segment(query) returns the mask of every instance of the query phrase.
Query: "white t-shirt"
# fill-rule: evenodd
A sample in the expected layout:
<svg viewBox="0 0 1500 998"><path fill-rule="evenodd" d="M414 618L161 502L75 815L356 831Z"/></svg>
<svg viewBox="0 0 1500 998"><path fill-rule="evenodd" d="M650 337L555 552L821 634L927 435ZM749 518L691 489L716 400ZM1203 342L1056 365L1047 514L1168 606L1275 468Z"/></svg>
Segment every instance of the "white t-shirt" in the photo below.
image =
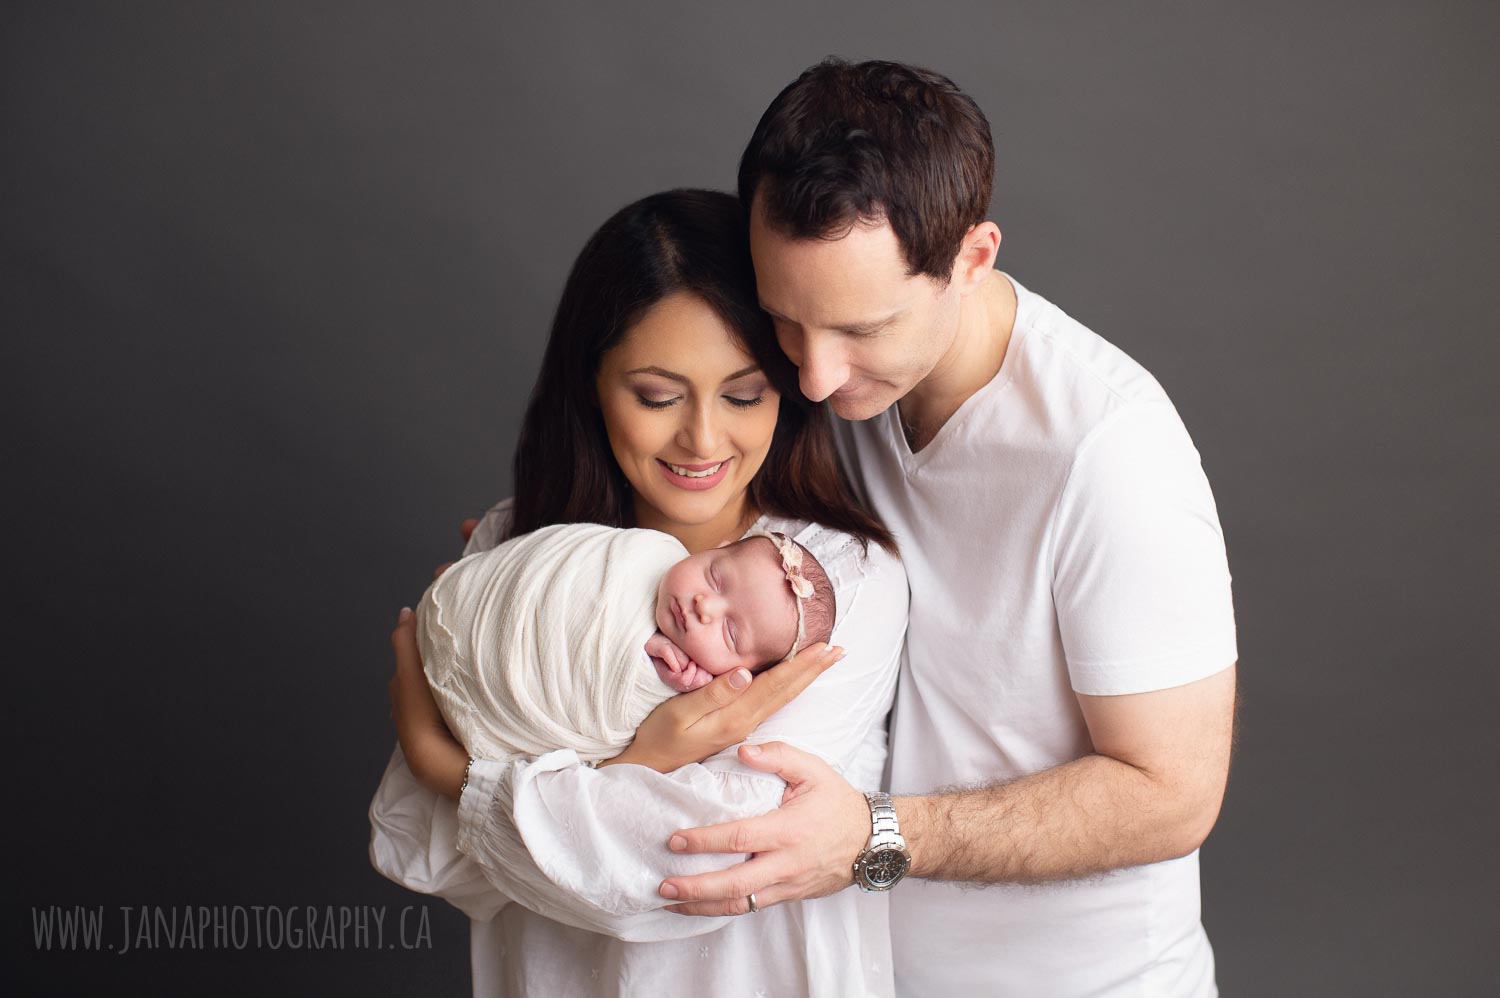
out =
<svg viewBox="0 0 1500 998"><path fill-rule="evenodd" d="M1237 657L1229 575L1216 508L1196 450L1162 387L1138 364L1045 300L1015 284L1018 307L1012 339L998 375L963 404L922 451L911 453L895 407L862 423L840 423L841 451L901 546L913 596L892 732L890 785L896 795L1021 777L1082 757L1093 749L1075 694L1108 695L1154 691L1202 679L1234 664ZM898 991L901 995L1203 996L1216 994L1212 951L1200 921L1197 852L1182 858L1058 885L969 887L910 879L892 891L891 916Z"/></svg>

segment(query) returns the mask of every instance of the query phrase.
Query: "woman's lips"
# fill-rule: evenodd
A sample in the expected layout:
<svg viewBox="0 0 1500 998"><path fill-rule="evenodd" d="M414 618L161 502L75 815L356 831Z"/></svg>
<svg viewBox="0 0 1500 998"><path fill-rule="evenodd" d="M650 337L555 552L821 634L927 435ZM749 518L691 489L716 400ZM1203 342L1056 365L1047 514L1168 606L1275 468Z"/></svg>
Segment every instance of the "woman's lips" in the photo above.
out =
<svg viewBox="0 0 1500 998"><path fill-rule="evenodd" d="M733 459L731 458L720 462L703 464L672 464L657 458L658 465L664 477L672 484L685 490L694 491L710 489L723 480ZM692 475L680 474L679 471L693 473Z"/></svg>

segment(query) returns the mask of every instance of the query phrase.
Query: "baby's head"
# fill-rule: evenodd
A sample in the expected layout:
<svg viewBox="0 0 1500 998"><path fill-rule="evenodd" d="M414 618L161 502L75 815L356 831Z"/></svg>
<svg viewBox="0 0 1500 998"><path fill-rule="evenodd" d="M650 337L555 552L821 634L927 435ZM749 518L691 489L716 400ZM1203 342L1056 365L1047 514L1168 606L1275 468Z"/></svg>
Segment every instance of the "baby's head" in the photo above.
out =
<svg viewBox="0 0 1500 998"><path fill-rule="evenodd" d="M836 609L832 586L822 566L805 548L781 535L757 535L693 555L670 567L658 588L655 618L660 631L707 672L717 676L743 666L752 673L785 659L794 651L831 638ZM801 605L802 637L798 641L799 601ZM799 598L792 586L799 584L805 594Z"/></svg>

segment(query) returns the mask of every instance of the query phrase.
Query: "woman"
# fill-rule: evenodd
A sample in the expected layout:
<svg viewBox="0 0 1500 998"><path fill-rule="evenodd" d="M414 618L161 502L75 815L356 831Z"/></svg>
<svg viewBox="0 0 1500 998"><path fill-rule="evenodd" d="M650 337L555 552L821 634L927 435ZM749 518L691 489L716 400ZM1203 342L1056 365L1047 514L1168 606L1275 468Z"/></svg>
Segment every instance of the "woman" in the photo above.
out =
<svg viewBox="0 0 1500 998"><path fill-rule="evenodd" d="M833 582L840 612L833 638L848 650L844 661L820 645L754 679L733 673L666 703L647 719L627 752L598 769L581 766L569 751L508 763L469 760L443 726L421 676L406 614L393 637L399 662L391 693L400 742L372 805L372 861L384 874L416 890L440 894L470 915L475 994L888 994L892 991L884 897L849 891L819 901L787 903L737 918L684 917L665 911L657 888L664 877L729 866L738 856L679 856L665 848L672 831L766 812L781 803L782 781L740 764L732 746L742 741L784 740L820 754L859 785L878 785L885 756L884 718L891 702L907 608L906 580L887 531L854 500L836 464L825 414L805 401L757 303L741 210L732 196L676 190L644 199L611 217L582 251L564 290L516 454L517 499L492 509L470 538L470 551L553 522L592 522L666 530L695 552L736 539L755 526L787 532L815 553Z"/></svg>

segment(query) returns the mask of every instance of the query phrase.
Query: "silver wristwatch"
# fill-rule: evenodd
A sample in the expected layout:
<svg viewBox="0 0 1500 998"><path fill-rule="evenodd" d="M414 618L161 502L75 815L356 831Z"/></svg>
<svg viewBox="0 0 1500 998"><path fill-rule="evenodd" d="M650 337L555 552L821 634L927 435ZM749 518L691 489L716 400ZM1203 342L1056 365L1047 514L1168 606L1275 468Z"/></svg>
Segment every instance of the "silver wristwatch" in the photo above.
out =
<svg viewBox="0 0 1500 998"><path fill-rule="evenodd" d="M865 848L853 865L853 880L865 892L888 891L907 874L911 864L911 857L899 828L899 824L891 796L882 792L866 792L866 797L871 810L872 834Z"/></svg>

